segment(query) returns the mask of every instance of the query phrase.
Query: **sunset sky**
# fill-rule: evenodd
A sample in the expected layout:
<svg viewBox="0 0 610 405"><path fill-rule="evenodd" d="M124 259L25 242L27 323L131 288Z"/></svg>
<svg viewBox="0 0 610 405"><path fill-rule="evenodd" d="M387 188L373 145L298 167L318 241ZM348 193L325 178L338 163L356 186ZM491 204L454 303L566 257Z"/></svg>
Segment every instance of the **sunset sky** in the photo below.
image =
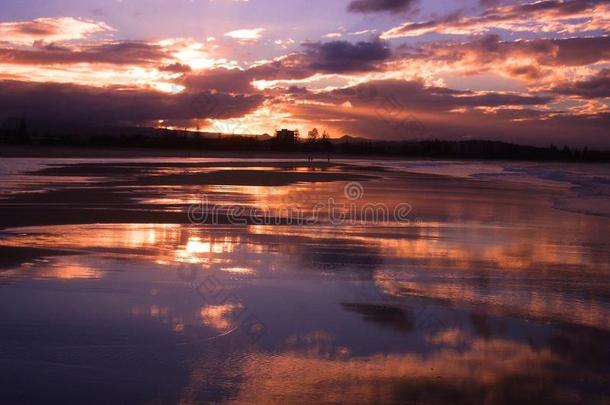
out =
<svg viewBox="0 0 610 405"><path fill-rule="evenodd" d="M279 127L298 128L304 133L315 126L337 138L346 134L376 139L492 139L547 146L551 143L610 149L610 0L526 1L478 0L285 0L2 0L0 7L0 121L10 117L24 117L35 126L87 125L158 126L243 134L271 133Z"/></svg>

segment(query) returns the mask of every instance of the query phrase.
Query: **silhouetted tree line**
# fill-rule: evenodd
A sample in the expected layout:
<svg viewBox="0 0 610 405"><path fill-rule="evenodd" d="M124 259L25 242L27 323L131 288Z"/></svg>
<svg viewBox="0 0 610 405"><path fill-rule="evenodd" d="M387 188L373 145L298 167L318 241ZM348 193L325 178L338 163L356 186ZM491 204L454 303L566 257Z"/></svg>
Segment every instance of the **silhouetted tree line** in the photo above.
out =
<svg viewBox="0 0 610 405"><path fill-rule="evenodd" d="M22 144L30 142L29 132L25 118L21 117L12 117L5 120L0 127L0 141L7 143L17 143Z"/></svg>
<svg viewBox="0 0 610 405"><path fill-rule="evenodd" d="M383 156L413 158L448 158L525 160L610 161L610 151L606 151L572 148L566 146L559 148L553 145L547 148L512 144L503 142L478 140L458 141L429 140L421 141L376 141L358 138L344 137L340 139L331 139L326 132L321 135L317 130L309 131L307 138L293 143L280 142L277 138L268 136L264 137L213 134L209 134L167 129L131 128L122 132L117 130L109 130L105 133L85 137L78 135L48 132L44 136L30 137L24 119L12 130L0 130L0 141L4 143L87 147L185 149L202 151L278 152L335 155Z"/></svg>
<svg viewBox="0 0 610 405"><path fill-rule="evenodd" d="M543 160L610 161L610 151L590 150L586 147L582 149L565 146L560 149L553 145L548 148L520 145L497 141L478 140L458 141L430 140L422 141L367 141L345 142L339 146L342 153L370 155L382 155L408 157L437 158L445 158L511 160Z"/></svg>

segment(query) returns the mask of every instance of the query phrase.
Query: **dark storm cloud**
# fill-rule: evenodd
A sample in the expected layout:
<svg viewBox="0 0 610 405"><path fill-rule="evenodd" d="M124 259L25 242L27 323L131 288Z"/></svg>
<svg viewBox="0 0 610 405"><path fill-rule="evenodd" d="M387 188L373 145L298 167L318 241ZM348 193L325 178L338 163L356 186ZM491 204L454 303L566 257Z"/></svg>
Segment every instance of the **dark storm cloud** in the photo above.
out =
<svg viewBox="0 0 610 405"><path fill-rule="evenodd" d="M552 101L552 97L522 95L510 93L501 93L493 92L477 93L469 91L454 90L449 88L425 86L423 82L418 80L409 81L397 80L384 80L382 81L374 81L353 87L335 90L325 93L311 95L311 98L316 98L322 101L341 103L347 101L366 107L391 97L392 102L404 109L424 111L448 111L460 108L541 105L546 104ZM363 97L360 95L367 94L368 89L374 89L374 97Z"/></svg>
<svg viewBox="0 0 610 405"><path fill-rule="evenodd" d="M30 83L14 81L1 81L0 86L0 110L3 118L14 116L25 116L30 122L64 125L68 124L81 125L142 125L161 120L180 120L239 117L253 110L263 102L262 95L232 95L221 93L199 92L188 92L177 94L168 94L149 89L99 88L70 84L46 83Z"/></svg>
<svg viewBox="0 0 610 405"><path fill-rule="evenodd" d="M586 80L560 84L551 90L557 94L576 96L588 99L610 97L610 69L604 69L596 74L592 77Z"/></svg>
<svg viewBox="0 0 610 405"><path fill-rule="evenodd" d="M179 80L179 83L192 90L200 90L217 91L229 93L256 93L259 91L251 85L252 81L257 80L298 80L307 78L317 73L317 70L313 69L302 60L302 55L296 55L280 61L274 61L248 69L233 69L219 68L198 72L189 73Z"/></svg>
<svg viewBox="0 0 610 405"><path fill-rule="evenodd" d="M610 60L610 37L604 36L602 37L592 37L572 38L561 40L553 40L552 44L557 46L557 55L555 60L560 64L573 66L590 64L605 60ZM544 61L552 59L552 55L547 55Z"/></svg>
<svg viewBox="0 0 610 405"><path fill-rule="evenodd" d="M200 72L187 73L184 77L178 80L179 83L194 91L217 91L229 93L236 93L251 94L260 92L251 83L256 80L299 80L312 76L316 72L308 68L294 66L283 68L283 62L274 62L257 67L243 70L239 69L230 69L222 68L212 69Z"/></svg>
<svg viewBox="0 0 610 405"><path fill-rule="evenodd" d="M365 13L386 12L397 13L411 10L416 1L417 0L353 0L348 6L348 10L352 12Z"/></svg>
<svg viewBox="0 0 610 405"><path fill-rule="evenodd" d="M352 43L345 41L335 41L323 43L306 43L302 44L304 51L290 54L284 58L243 70L219 68L186 75L180 83L192 89L247 93L256 91L250 84L255 80L298 80L310 77L317 73L355 73L379 70L384 61L391 59L391 51L385 42L377 40Z"/></svg>
<svg viewBox="0 0 610 405"><path fill-rule="evenodd" d="M326 72L338 73L364 71L374 70L379 63L385 61L391 56L391 52L387 44L378 40L368 42L363 42L352 43L345 41L336 41L324 43L309 43L303 44L306 50L304 57L311 69Z"/></svg>

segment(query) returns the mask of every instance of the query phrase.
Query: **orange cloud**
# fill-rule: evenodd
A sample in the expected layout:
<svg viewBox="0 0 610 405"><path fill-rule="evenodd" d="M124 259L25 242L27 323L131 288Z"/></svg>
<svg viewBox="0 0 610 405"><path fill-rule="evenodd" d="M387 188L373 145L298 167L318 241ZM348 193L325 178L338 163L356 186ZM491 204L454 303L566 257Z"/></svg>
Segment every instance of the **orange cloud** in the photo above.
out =
<svg viewBox="0 0 610 405"><path fill-rule="evenodd" d="M557 0L546 0L523 4L514 4L492 8L477 16L462 16L460 12L451 14L441 19L422 22L408 22L384 32L381 37L387 39L391 38L412 37L433 33L461 35L479 34L494 29L522 32L549 32L570 33L600 30L606 32L610 29L610 6L602 1L580 0L561 1Z"/></svg>
<svg viewBox="0 0 610 405"><path fill-rule="evenodd" d="M60 17L58 18L39 18L31 21L15 22L8 22L0 23L0 37L4 38L1 42L17 45L31 45L37 42L42 43L47 43L62 42L83 39L97 33L113 31L106 23L70 17Z"/></svg>

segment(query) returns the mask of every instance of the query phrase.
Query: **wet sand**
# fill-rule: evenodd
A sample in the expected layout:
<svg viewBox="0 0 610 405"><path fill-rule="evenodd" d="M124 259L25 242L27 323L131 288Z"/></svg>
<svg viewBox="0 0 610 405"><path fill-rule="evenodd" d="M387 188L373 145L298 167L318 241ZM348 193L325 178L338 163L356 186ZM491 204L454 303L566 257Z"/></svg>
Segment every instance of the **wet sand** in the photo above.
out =
<svg viewBox="0 0 610 405"><path fill-rule="evenodd" d="M383 168L368 168L371 174L361 174L366 168L322 163L261 162L241 163L228 162L224 163L167 163L163 164L139 163L104 164L88 163L52 166L27 174L39 176L68 177L67 181L54 183L52 188L33 193L17 193L1 200L0 229L21 226L96 223L189 223L189 218L185 213L188 209L188 204L145 204L140 201L159 195L159 190L152 187L174 187L189 186L191 193L204 192L207 185L272 187L287 186L299 183L317 183L347 181L364 181L375 178L375 172L384 172ZM227 219L221 215L220 223L227 223ZM75 182L68 178L79 178ZM225 167L231 170L217 170Z"/></svg>
<svg viewBox="0 0 610 405"><path fill-rule="evenodd" d="M113 403L288 403L606 403L610 397L610 246L608 217L558 209L558 201L573 197L574 189L554 182L525 183L478 176L451 176L414 172L372 162L306 163L254 159L250 161L144 161L52 163L12 175L14 187L0 199L0 317L0 389L8 402ZM194 224L187 212L195 206L198 214L215 213ZM265 219L250 214L263 210Z"/></svg>
<svg viewBox="0 0 610 405"><path fill-rule="evenodd" d="M27 263L29 264L33 264L42 259L54 256L67 255L71 253L69 252L58 250L45 249L11 246L10 247L4 246L0 246L0 272L4 269L13 269L21 266Z"/></svg>

